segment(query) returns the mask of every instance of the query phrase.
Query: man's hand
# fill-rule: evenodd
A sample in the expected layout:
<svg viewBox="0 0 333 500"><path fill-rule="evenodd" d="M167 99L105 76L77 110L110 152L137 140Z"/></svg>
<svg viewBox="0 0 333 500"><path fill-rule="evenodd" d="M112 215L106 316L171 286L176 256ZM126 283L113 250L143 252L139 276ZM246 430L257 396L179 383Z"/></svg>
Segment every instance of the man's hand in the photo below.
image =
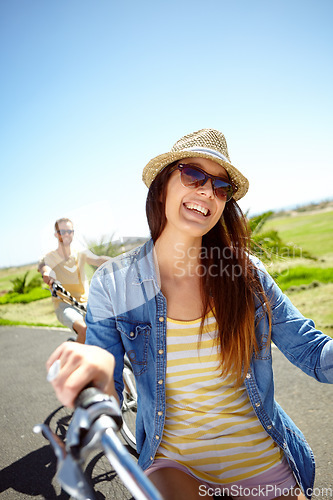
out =
<svg viewBox="0 0 333 500"><path fill-rule="evenodd" d="M42 274L43 281L50 287L51 287L55 280L53 280L55 279L46 274Z"/></svg>
<svg viewBox="0 0 333 500"><path fill-rule="evenodd" d="M55 275L51 268L44 263L44 261L39 262L38 271L41 273L43 281L50 287L52 287L52 285L56 279ZM51 277L51 274L53 274L53 277Z"/></svg>

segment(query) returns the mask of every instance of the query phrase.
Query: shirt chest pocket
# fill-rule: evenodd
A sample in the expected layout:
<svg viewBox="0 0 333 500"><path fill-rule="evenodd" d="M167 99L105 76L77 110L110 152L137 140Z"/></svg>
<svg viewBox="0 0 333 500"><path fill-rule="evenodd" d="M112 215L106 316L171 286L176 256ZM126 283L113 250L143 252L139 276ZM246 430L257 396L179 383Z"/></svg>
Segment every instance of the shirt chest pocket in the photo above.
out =
<svg viewBox="0 0 333 500"><path fill-rule="evenodd" d="M123 318L116 318L116 327L120 334L128 357L132 365L133 371L136 376L140 375L146 371L147 367L148 349L151 330L151 325L146 323L137 322L133 322Z"/></svg>

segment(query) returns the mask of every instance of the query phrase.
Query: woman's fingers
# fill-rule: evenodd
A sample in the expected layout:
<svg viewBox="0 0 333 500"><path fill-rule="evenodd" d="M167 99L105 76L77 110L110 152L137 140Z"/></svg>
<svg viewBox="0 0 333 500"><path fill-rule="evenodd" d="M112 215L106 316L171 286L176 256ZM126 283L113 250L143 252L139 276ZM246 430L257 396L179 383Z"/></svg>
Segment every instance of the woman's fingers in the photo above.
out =
<svg viewBox="0 0 333 500"><path fill-rule="evenodd" d="M75 400L82 389L88 385L93 385L108 393L114 393L113 375L114 367L114 357L109 353L103 349L94 346L90 346L74 343L65 342L54 351L49 358L46 364L50 381L54 389L59 400L66 406L74 406Z"/></svg>
<svg viewBox="0 0 333 500"><path fill-rule="evenodd" d="M58 359L60 359L62 353L66 345L66 343L63 343L57 348L53 352L48 359L46 363L46 369L49 370L52 364Z"/></svg>
<svg viewBox="0 0 333 500"><path fill-rule="evenodd" d="M57 359L57 360L53 362L48 371L47 376L47 380L48 382L52 382L58 375L61 367L61 364L59 359Z"/></svg>

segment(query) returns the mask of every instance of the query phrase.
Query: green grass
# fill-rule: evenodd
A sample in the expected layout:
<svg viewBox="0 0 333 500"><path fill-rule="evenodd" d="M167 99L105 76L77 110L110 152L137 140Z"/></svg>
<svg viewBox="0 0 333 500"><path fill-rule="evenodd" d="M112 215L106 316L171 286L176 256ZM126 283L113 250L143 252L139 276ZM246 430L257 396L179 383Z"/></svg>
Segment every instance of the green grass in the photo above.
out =
<svg viewBox="0 0 333 500"><path fill-rule="evenodd" d="M50 327L50 325L42 323L31 322L17 321L8 320L0 318L0 326L6 326L4 325L13 326L21 326L21 325L26 326L30 326L37 327L35 326L44 327ZM61 328L59 327L63 327L63 325L55 325L54 327Z"/></svg>
<svg viewBox="0 0 333 500"><path fill-rule="evenodd" d="M316 288L307 288L303 290L298 290L294 292L288 292L288 296L293 303L305 317L313 319L317 328L333 338L333 283L322 285Z"/></svg>
<svg viewBox="0 0 333 500"><path fill-rule="evenodd" d="M28 303L50 297L50 291L47 289L35 288L24 294L17 293L13 292L8 293L0 297L0 304L17 303Z"/></svg>
<svg viewBox="0 0 333 500"><path fill-rule="evenodd" d="M13 303L2 305L0 305L0 324L16 324L40 326L63 327L56 317L51 297L26 304L19 303L15 304Z"/></svg>
<svg viewBox="0 0 333 500"><path fill-rule="evenodd" d="M313 213L300 213L294 216L280 217L269 219L265 225L265 230L274 229L278 231L283 241L287 243L291 243L305 250L318 257L333 253L333 209L332 211Z"/></svg>
<svg viewBox="0 0 333 500"><path fill-rule="evenodd" d="M307 266L297 266L295 267L289 267L278 274L273 276L280 287L283 291L287 290L292 286L308 285L314 282L325 283L333 283L333 267L326 268Z"/></svg>
<svg viewBox="0 0 333 500"><path fill-rule="evenodd" d="M283 291L287 291L291 287L298 287L304 285L309 285L314 282L325 283L333 283L333 210L328 211L318 211L317 213L299 212L295 215L278 217L274 217L268 220L265 225L265 230L277 230L282 240L287 244L291 244L306 251L315 256L318 260L312 260L301 258L294 258L286 251L285 255L280 255L279 259L273 258L272 263L267 266L268 270L275 279Z"/></svg>

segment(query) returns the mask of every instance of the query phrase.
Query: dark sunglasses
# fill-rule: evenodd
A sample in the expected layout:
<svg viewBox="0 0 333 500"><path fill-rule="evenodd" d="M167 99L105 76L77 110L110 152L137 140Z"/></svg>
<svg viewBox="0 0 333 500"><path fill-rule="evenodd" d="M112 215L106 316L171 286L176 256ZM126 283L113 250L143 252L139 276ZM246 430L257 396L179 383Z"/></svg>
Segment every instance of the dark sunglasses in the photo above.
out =
<svg viewBox="0 0 333 500"><path fill-rule="evenodd" d="M67 233L69 235L75 232L73 231L75 230L69 230L59 229L61 230L57 230L57 233L62 236L66 234Z"/></svg>
<svg viewBox="0 0 333 500"><path fill-rule="evenodd" d="M236 186L222 178L207 173L198 167L194 165L186 164L178 164L174 169L169 172L171 173L178 169L181 173L180 178L181 184L185 187L193 188L196 189L204 185L210 178L212 183L212 188L215 196L221 200L225 201L229 201L237 190Z"/></svg>

